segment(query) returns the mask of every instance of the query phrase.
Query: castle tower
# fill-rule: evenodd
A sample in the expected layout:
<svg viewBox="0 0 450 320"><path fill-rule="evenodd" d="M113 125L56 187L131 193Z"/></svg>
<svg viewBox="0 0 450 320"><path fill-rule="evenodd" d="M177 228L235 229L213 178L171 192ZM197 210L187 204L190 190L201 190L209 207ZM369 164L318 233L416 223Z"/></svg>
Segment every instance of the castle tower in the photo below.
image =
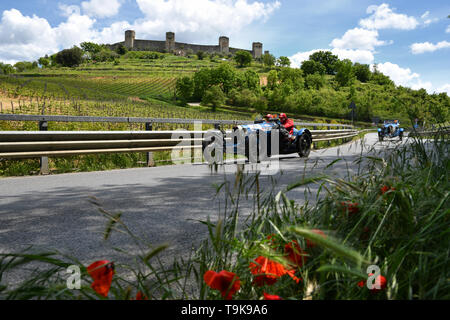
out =
<svg viewBox="0 0 450 320"><path fill-rule="evenodd" d="M131 30L127 30L126 32L125 30L125 47L127 47L129 49L133 49L134 47L135 35L135 31Z"/></svg>
<svg viewBox="0 0 450 320"><path fill-rule="evenodd" d="M219 48L221 53L225 54L229 54L229 38L224 36L221 36L219 39Z"/></svg>
<svg viewBox="0 0 450 320"><path fill-rule="evenodd" d="M253 48L252 52L253 54L253 58L255 59L260 58L262 57L263 49L263 44L259 42L254 42L252 48Z"/></svg>
<svg viewBox="0 0 450 320"><path fill-rule="evenodd" d="M167 32L166 35L166 48L165 46L166 52L173 52L175 49L175 33L171 32Z"/></svg>

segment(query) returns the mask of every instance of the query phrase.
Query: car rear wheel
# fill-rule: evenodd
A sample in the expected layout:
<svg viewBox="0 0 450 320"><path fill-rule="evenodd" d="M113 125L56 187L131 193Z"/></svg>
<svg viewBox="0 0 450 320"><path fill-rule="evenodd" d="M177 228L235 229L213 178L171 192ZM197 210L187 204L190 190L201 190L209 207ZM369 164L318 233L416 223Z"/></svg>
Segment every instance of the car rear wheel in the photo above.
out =
<svg viewBox="0 0 450 320"><path fill-rule="evenodd" d="M304 134L299 138L298 143L298 153L300 157L302 157L306 158L310 155L311 149L311 143L312 143L311 139L308 134Z"/></svg>

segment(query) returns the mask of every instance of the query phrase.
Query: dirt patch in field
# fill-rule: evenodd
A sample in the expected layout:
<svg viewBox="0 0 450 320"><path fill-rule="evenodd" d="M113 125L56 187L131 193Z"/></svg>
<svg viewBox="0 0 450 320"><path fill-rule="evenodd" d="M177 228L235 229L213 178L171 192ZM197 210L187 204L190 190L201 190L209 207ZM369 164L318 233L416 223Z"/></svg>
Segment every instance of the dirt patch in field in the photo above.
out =
<svg viewBox="0 0 450 320"><path fill-rule="evenodd" d="M8 110L12 110L12 108L11 101L14 105L14 110L17 110L19 107L19 98L10 98L2 96L0 96L0 100L1 108L3 111ZM22 102L25 99L21 99Z"/></svg>
<svg viewBox="0 0 450 320"><path fill-rule="evenodd" d="M138 97L129 97L128 100L135 102L146 102L146 101Z"/></svg>
<svg viewBox="0 0 450 320"><path fill-rule="evenodd" d="M267 76L261 76L260 79L260 85L263 86L267 86L268 83Z"/></svg>

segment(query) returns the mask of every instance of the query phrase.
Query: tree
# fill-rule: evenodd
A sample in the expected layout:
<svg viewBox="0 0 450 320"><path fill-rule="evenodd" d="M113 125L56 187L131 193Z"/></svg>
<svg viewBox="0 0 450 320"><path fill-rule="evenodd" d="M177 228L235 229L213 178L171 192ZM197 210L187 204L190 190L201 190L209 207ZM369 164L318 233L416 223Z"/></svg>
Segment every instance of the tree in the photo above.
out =
<svg viewBox="0 0 450 320"><path fill-rule="evenodd" d="M336 71L336 65L339 61L338 57L337 56L332 54L332 52L328 51L319 51L310 55L309 59L313 61L317 62L321 64L325 67L325 73L329 75L334 75Z"/></svg>
<svg viewBox="0 0 450 320"><path fill-rule="evenodd" d="M253 91L257 91L260 90L260 78L258 74L254 71L252 70L248 70L244 73L243 78L244 81L243 86L244 88L249 89Z"/></svg>
<svg viewBox="0 0 450 320"><path fill-rule="evenodd" d="M369 81L371 77L371 73L369 65L365 64L355 63L353 67L354 71L354 73L357 79L362 82L365 83Z"/></svg>
<svg viewBox="0 0 450 320"><path fill-rule="evenodd" d="M13 66L9 64L6 64L0 63L0 74L2 74L6 75L11 74L15 72L15 70Z"/></svg>
<svg viewBox="0 0 450 320"><path fill-rule="evenodd" d="M228 93L236 84L236 72L234 68L228 63L223 63L218 67L210 70L210 75L211 85L219 85L224 93Z"/></svg>
<svg viewBox="0 0 450 320"><path fill-rule="evenodd" d="M211 106L213 111L215 112L217 107L221 106L225 103L226 99L225 95L222 90L218 85L215 85L206 90L202 100L202 104Z"/></svg>
<svg viewBox="0 0 450 320"><path fill-rule="evenodd" d="M20 62L17 62L14 66L14 67L19 73L24 71L36 69L38 67L37 62L33 62L24 61Z"/></svg>
<svg viewBox="0 0 450 320"><path fill-rule="evenodd" d="M299 90L304 88L304 84L303 71L299 69L295 69L286 67L282 67L278 74L278 77L281 83L285 83L289 82L292 86L294 90Z"/></svg>
<svg viewBox="0 0 450 320"><path fill-rule="evenodd" d="M277 62L279 66L284 67L288 67L292 64L291 63L288 57L282 56L280 57L279 58Z"/></svg>
<svg viewBox="0 0 450 320"><path fill-rule="evenodd" d="M203 97L207 89L211 86L212 82L212 74L210 69L204 68L195 73L193 78L194 84L194 92L193 97L196 101L200 101Z"/></svg>
<svg viewBox="0 0 450 320"><path fill-rule="evenodd" d="M271 70L268 75L267 78L267 85L270 90L274 90L277 87L278 83L278 72L275 70Z"/></svg>
<svg viewBox="0 0 450 320"><path fill-rule="evenodd" d="M265 53L263 56L263 64L267 67L271 67L275 65L276 59L273 55L269 53Z"/></svg>
<svg viewBox="0 0 450 320"><path fill-rule="evenodd" d="M343 60L338 63L337 64L337 73L335 79L338 83L340 87L350 86L353 82L355 77L353 71L353 66L352 62L348 59Z"/></svg>
<svg viewBox="0 0 450 320"><path fill-rule="evenodd" d="M180 98L183 105L187 105L186 104L191 98L194 92L194 84L193 80L189 77L185 76L186 77L179 78L176 83L176 95Z"/></svg>
<svg viewBox="0 0 450 320"><path fill-rule="evenodd" d="M80 44L80 46L83 51L92 55L98 53L102 50L102 46L92 42L84 42Z"/></svg>
<svg viewBox="0 0 450 320"><path fill-rule="evenodd" d="M301 66L301 69L305 75L313 74L318 73L321 75L324 75L326 71L326 68L320 63L313 60L306 60L308 61L304 61Z"/></svg>
<svg viewBox="0 0 450 320"><path fill-rule="evenodd" d="M71 49L66 49L56 54L55 62L65 67L72 67L77 66L81 64L83 60L83 50L76 46L75 46Z"/></svg>
<svg viewBox="0 0 450 320"><path fill-rule="evenodd" d="M50 60L47 55L46 57L43 57L39 58L38 62L41 66L45 68L49 66L50 64Z"/></svg>
<svg viewBox="0 0 450 320"><path fill-rule="evenodd" d="M235 61L238 63L239 67L243 67L248 66L250 65L253 59L251 54L247 51L239 50L241 51L237 51L234 57Z"/></svg>

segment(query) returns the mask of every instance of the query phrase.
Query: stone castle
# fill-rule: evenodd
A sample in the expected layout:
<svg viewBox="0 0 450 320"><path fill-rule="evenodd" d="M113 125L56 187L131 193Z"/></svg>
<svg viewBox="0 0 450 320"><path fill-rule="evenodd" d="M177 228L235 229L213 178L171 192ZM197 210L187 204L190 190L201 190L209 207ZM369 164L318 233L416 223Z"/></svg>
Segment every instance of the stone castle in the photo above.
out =
<svg viewBox="0 0 450 320"><path fill-rule="evenodd" d="M166 41L148 40L141 40L135 39L135 31L131 30L127 30L125 33L125 41L108 46L114 51L118 46L123 45L130 50L139 51L150 51L174 53L180 55L184 55L189 52L196 53L202 51L206 53L220 53L226 55L235 53L241 50L250 52L254 58L261 58L263 54L263 44L259 42L254 42L252 46L252 51L248 50L229 47L229 38L224 36L220 36L218 45L201 45L175 42L175 33L171 32L166 32Z"/></svg>

